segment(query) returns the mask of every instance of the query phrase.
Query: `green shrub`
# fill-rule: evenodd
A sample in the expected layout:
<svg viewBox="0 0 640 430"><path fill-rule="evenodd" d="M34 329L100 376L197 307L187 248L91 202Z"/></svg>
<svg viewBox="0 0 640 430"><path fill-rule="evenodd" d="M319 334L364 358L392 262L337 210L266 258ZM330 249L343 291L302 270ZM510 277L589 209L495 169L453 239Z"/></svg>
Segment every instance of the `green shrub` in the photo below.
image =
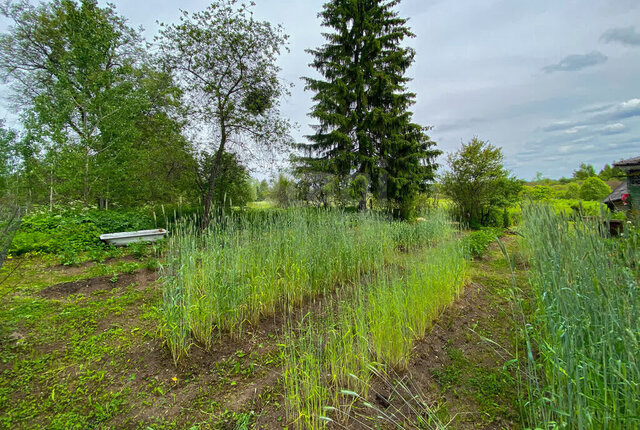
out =
<svg viewBox="0 0 640 430"><path fill-rule="evenodd" d="M512 206L507 208L508 216L509 216L510 226L517 225L521 222L522 216L522 210L520 205L516 205L518 206Z"/></svg>
<svg viewBox="0 0 640 430"><path fill-rule="evenodd" d="M81 252L107 248L99 239L100 234L155 228L155 223L152 216L140 211L128 210L102 210L92 209L86 210L70 209L65 211L55 212L41 211L33 213L24 217L22 224L13 241L10 250L11 254L18 255L33 252L60 254L65 262L74 263L75 255Z"/></svg>
<svg viewBox="0 0 640 430"><path fill-rule="evenodd" d="M495 207L490 209L489 214L486 221L484 225L487 227L503 227L503 211L499 208Z"/></svg>
<svg viewBox="0 0 640 430"><path fill-rule="evenodd" d="M580 188L580 198L584 200L593 201L600 201L607 197L611 192L611 188L603 181L597 177L588 177L582 184Z"/></svg>
<svg viewBox="0 0 640 430"><path fill-rule="evenodd" d="M612 212L610 217L611 219L620 220L627 220L627 213L622 211Z"/></svg>
<svg viewBox="0 0 640 430"><path fill-rule="evenodd" d="M127 249L134 257L138 259L142 259L151 253L153 250L150 244L145 242L135 242L127 245Z"/></svg>
<svg viewBox="0 0 640 430"><path fill-rule="evenodd" d="M467 248L472 258L473 257L478 257L482 256L491 243L500 235L501 231L499 228L484 228L480 230L474 231L468 235L466 239L467 243Z"/></svg>
<svg viewBox="0 0 640 430"><path fill-rule="evenodd" d="M547 185L536 185L532 187L530 186L525 187L523 194L529 197L533 200L546 200L554 198L555 193L552 187Z"/></svg>
<svg viewBox="0 0 640 430"><path fill-rule="evenodd" d="M582 215L589 216L599 216L601 209L601 203L594 201L583 201L576 199L554 199L549 201L557 214L561 214L570 215L579 211Z"/></svg>
<svg viewBox="0 0 640 430"><path fill-rule="evenodd" d="M579 197L580 197L580 186L578 183L572 182L574 183L569 183L565 192L563 196L564 199L575 199Z"/></svg>
<svg viewBox="0 0 640 430"><path fill-rule="evenodd" d="M503 210L502 219L502 227L505 228L509 228L511 225L511 221L510 214L508 208L505 207Z"/></svg>

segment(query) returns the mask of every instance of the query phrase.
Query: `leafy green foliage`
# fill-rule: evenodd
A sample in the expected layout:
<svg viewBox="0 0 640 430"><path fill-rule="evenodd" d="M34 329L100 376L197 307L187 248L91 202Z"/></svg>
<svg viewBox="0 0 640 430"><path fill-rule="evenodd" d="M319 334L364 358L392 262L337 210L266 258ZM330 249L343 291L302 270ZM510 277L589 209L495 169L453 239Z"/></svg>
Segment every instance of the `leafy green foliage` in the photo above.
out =
<svg viewBox="0 0 640 430"><path fill-rule="evenodd" d="M585 163L581 163L578 169L573 172L573 178L577 180L584 180L591 177L595 177L596 175L595 170L593 165Z"/></svg>
<svg viewBox="0 0 640 430"><path fill-rule="evenodd" d="M469 252L472 257L481 257L485 252L491 243L493 243L500 235L502 231L500 228L483 228L483 229L471 232L466 238L466 242Z"/></svg>
<svg viewBox="0 0 640 430"><path fill-rule="evenodd" d="M593 176L588 178L584 181L580 187L580 198L584 200L593 201L600 201L607 197L611 193L611 189L603 180L596 176Z"/></svg>
<svg viewBox="0 0 640 430"><path fill-rule="evenodd" d="M493 146L475 137L470 142L462 144L462 148L457 152L449 154L447 161L451 170L443 175L442 182L443 192L453 200L459 217L473 227L489 224L492 208L502 208L507 207L515 203L522 188L522 182L510 176L508 171L503 167L503 157L501 149Z"/></svg>
<svg viewBox="0 0 640 430"><path fill-rule="evenodd" d="M367 177L365 175L359 174L351 181L349 189L351 197L357 200L366 202L366 196L369 186Z"/></svg>
<svg viewBox="0 0 640 430"><path fill-rule="evenodd" d="M536 185L532 187L525 187L523 194L533 200L546 200L550 199L554 197L554 190L550 186L544 185Z"/></svg>
<svg viewBox="0 0 640 430"><path fill-rule="evenodd" d="M147 202L189 196L194 177L194 159L183 136L178 90L167 73L152 65L144 50L140 33L127 26L111 5L101 8L95 0L59 0L34 6L27 2L6 2L0 11L13 22L0 37L0 69L5 72L20 103L25 134L18 153L20 160L18 178L23 199L38 203L66 203L81 199L86 206L95 202L105 207L111 204L135 205L141 197Z"/></svg>
<svg viewBox="0 0 640 430"><path fill-rule="evenodd" d="M512 224L511 216L509 211L507 207L503 207L502 220L502 227L506 229L507 228L509 228Z"/></svg>
<svg viewBox="0 0 640 430"><path fill-rule="evenodd" d="M66 262L73 262L79 253L93 249L102 249L106 247L99 239L99 234L155 228L155 224L152 217L143 212L137 211L113 210L108 211L91 209L92 210L75 210L71 209L57 213L51 213L44 211L25 216L20 229L15 236L10 249L11 253L17 255L34 252L61 254Z"/></svg>
<svg viewBox="0 0 640 430"><path fill-rule="evenodd" d="M214 193L214 201L217 206L243 206L253 200L253 193L250 176L245 167L241 165L236 156L230 153L223 152L219 161L217 184ZM214 161L212 156L204 156L204 161L201 162L201 167L200 176L205 179L200 181L205 183L208 174Z"/></svg>
<svg viewBox="0 0 640 430"><path fill-rule="evenodd" d="M604 181L617 180L622 180L626 177L624 171L618 167L613 167L606 163L598 174L598 177Z"/></svg>
<svg viewBox="0 0 640 430"><path fill-rule="evenodd" d="M563 197L565 199L576 199L580 197L580 186L578 183L572 182L573 183L569 183Z"/></svg>

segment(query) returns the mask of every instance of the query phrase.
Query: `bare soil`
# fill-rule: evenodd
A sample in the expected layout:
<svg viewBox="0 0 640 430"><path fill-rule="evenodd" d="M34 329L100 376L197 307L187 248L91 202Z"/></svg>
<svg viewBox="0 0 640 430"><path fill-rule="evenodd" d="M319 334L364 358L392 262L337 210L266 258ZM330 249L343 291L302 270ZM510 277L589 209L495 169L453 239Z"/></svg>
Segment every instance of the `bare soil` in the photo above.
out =
<svg viewBox="0 0 640 430"><path fill-rule="evenodd" d="M51 299L63 299L73 294L90 294L97 291L108 291L117 288L122 288L134 284L144 289L148 284L154 283L158 278L157 273L147 269L143 269L132 274L128 273L120 274L113 276L108 275L97 277L56 284L45 288L40 291L40 296ZM76 273L73 269L66 269L70 273Z"/></svg>

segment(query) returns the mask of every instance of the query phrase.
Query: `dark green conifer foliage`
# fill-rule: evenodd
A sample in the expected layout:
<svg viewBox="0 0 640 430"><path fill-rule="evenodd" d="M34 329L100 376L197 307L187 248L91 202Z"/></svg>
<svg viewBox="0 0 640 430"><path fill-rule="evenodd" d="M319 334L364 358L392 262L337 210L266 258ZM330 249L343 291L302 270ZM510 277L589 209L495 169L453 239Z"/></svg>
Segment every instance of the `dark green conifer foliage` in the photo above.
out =
<svg viewBox="0 0 640 430"><path fill-rule="evenodd" d="M333 30L323 34L327 42L317 49L307 50L315 57L311 64L323 77L319 79L305 78L307 88L316 93L313 99L315 103L310 116L318 121L314 135L307 136L311 143L303 146L308 155L300 159L303 168L332 174L342 177L361 175L369 177L369 189L378 197L387 198L398 214L404 217L410 216L407 210L417 191L425 189L428 182L433 179L434 159L439 153L425 132L429 129L413 123L410 108L416 96L407 90L406 85L409 79L404 75L414 60L414 50L403 45L403 41L414 36L407 26L407 20L399 17L395 8L400 0L332 0L325 4L320 16L323 26ZM364 198L360 203L360 209L365 208Z"/></svg>

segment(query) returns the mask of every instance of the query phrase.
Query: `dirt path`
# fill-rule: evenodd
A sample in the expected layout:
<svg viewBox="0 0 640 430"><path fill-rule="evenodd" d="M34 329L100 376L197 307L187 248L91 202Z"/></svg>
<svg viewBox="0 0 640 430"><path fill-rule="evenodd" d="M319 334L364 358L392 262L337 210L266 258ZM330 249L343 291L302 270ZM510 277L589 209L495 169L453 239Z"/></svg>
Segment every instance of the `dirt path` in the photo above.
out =
<svg viewBox="0 0 640 430"><path fill-rule="evenodd" d="M510 429L519 427L517 408L517 387L514 373L508 362L514 355L513 327L511 305L509 298L512 281L511 271L498 245L494 243L483 257L472 262L472 281L453 305L446 309L425 339L416 344L409 370L417 386L421 388L428 399L436 397L435 402L440 409L439 416L446 422L451 420L451 427L459 429ZM512 256L517 253L515 238L506 236L503 240ZM526 285L525 271L519 269L516 273L518 285Z"/></svg>

